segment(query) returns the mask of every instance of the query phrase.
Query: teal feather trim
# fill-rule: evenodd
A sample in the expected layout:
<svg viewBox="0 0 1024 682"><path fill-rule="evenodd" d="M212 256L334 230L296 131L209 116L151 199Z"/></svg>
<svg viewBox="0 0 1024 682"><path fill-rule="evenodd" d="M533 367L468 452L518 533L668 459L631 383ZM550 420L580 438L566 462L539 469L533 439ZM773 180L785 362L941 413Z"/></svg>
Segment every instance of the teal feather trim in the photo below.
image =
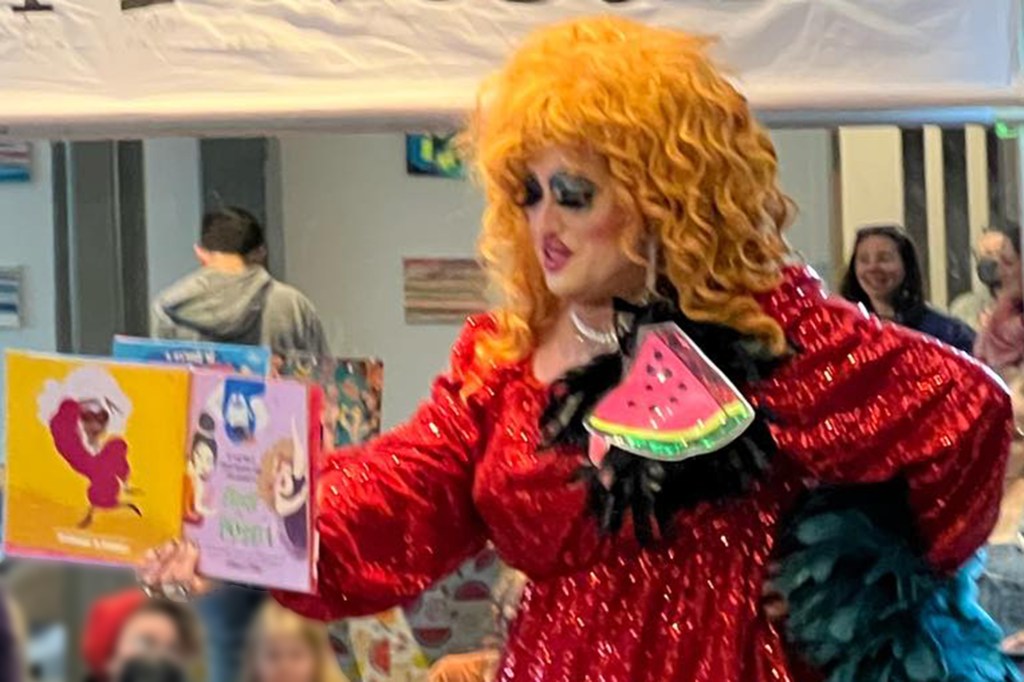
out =
<svg viewBox="0 0 1024 682"><path fill-rule="evenodd" d="M788 524L779 545L779 570L773 584L789 606L788 637L807 661L827 674L827 682L1009 682L1021 679L1011 661L1000 652L1001 631L977 603L976 579L982 568L976 557L951 578L934 573L908 538L913 538L901 489L890 485L820 490L811 493Z"/></svg>

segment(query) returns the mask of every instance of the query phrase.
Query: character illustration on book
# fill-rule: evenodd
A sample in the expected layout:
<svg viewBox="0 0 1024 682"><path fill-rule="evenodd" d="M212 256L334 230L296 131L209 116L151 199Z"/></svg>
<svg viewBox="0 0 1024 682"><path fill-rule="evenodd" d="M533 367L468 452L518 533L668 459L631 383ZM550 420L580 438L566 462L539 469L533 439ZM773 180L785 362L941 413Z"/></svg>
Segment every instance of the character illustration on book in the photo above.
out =
<svg viewBox="0 0 1024 682"><path fill-rule="evenodd" d="M258 381L229 379L224 383L223 395L220 399L222 418L226 435L234 444L250 441L268 422L268 415L264 399L265 385Z"/></svg>
<svg viewBox="0 0 1024 682"><path fill-rule="evenodd" d="M71 372L64 382L47 381L37 403L39 419L50 431L57 452L75 472L86 478L90 484L87 490L88 510L77 526L84 529L92 524L96 510L106 511L125 509L141 517L143 513L136 504L124 500L125 496L141 492L128 486L131 469L128 459L129 444L123 438L132 409L132 403L112 375L102 367L86 366Z"/></svg>
<svg viewBox="0 0 1024 682"><path fill-rule="evenodd" d="M279 440L263 455L259 481L259 491L264 502L282 521L282 537L296 554L304 555L308 548L308 528L307 509L309 497L308 473L308 457L294 419L291 424L292 438Z"/></svg>
<svg viewBox="0 0 1024 682"><path fill-rule="evenodd" d="M208 412L203 412L199 418L197 428L192 440L184 485L184 522L193 525L200 525L205 517L214 516L215 510L206 506L208 491L207 484L215 468L217 460L217 445L214 435L215 421Z"/></svg>

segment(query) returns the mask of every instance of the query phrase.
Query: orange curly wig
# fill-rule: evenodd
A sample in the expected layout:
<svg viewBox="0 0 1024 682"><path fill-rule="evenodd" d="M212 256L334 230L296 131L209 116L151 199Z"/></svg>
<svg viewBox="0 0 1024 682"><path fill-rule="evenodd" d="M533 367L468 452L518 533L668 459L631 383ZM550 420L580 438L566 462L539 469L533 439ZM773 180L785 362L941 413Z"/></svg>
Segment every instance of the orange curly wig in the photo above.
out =
<svg viewBox="0 0 1024 682"><path fill-rule="evenodd" d="M776 354L786 349L781 327L761 310L753 295L777 287L786 248L781 236L792 206L777 185L777 158L766 132L754 119L745 100L704 54L709 41L671 29L655 28L625 18L603 17L572 20L533 33L500 72L483 84L464 141L487 198L479 249L492 282L505 299L499 315L500 332L483 351L492 359L517 360L531 353L539 334L552 322L560 306L547 287L529 238L525 215L519 204L528 160L546 148L559 146L593 152L607 161L619 203L642 216L642 224L624 226L623 247L634 259L643 262L635 247L651 234L659 241L659 270L677 288L681 309L693 319L724 324L763 340Z"/></svg>

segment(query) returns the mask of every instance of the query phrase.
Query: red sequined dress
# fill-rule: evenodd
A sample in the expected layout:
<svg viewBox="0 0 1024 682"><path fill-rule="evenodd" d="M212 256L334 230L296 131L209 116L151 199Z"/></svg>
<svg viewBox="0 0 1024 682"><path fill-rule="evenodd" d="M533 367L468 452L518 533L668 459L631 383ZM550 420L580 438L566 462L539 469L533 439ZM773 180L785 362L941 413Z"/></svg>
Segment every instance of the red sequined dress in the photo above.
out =
<svg viewBox="0 0 1024 682"><path fill-rule="evenodd" d="M761 300L764 310L778 321L799 352L761 385L746 387L750 400L772 411L778 451L769 476L748 495L677 512L672 540L653 549L640 549L630 532L602 536L587 506L584 486L568 482L584 460L583 452L538 451L538 420L548 398L526 362L496 368L467 400L459 396L470 375L475 340L494 326L486 316L470 321L454 348L451 371L436 381L431 398L407 424L358 449L341 450L325 456L318 481L320 550L318 595L277 595L287 606L315 618L328 619L376 612L410 599L491 540L505 560L532 579L509 641L499 679L553 682L779 682L809 680L760 608L767 566L781 517L809 481L867 484L905 476L916 523L934 567L953 570L983 543L997 516L1008 433L1009 399L978 363L922 335L877 321L852 305L827 297L812 271L792 267L779 288Z"/></svg>

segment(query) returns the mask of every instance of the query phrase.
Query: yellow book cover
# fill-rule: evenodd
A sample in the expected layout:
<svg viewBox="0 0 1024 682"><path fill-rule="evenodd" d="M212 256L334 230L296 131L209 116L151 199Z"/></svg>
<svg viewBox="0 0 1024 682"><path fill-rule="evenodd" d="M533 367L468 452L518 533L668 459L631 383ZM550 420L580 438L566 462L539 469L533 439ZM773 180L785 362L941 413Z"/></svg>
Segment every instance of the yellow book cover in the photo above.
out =
<svg viewBox="0 0 1024 682"><path fill-rule="evenodd" d="M185 444L190 376L186 368L124 364L98 359L9 351L6 356L6 415L7 465L5 550L12 555L118 565L135 564L146 550L181 536Z"/></svg>

